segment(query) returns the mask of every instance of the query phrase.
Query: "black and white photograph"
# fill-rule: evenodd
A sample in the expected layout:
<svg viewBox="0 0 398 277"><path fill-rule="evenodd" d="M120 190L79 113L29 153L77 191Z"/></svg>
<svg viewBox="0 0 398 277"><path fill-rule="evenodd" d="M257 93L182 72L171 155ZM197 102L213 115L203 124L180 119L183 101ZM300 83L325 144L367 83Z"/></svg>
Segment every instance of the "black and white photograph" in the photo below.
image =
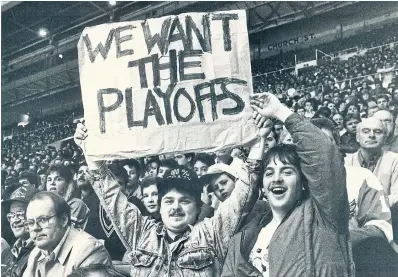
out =
<svg viewBox="0 0 398 277"><path fill-rule="evenodd" d="M398 1L2 1L1 6L1 277L398 277Z"/></svg>

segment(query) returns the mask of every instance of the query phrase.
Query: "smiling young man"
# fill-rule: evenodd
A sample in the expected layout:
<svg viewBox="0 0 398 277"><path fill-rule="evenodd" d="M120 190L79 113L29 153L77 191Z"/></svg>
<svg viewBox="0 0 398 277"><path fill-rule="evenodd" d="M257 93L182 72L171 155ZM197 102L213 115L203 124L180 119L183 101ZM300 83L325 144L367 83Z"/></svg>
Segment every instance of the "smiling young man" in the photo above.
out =
<svg viewBox="0 0 398 277"><path fill-rule="evenodd" d="M202 189L199 185L197 175L187 167L180 166L167 172L158 188L161 222L159 222L141 214L135 205L128 202L119 185L104 163L91 161L86 155L86 160L89 166L94 190L100 198L101 203L111 216L114 227L129 252L129 261L132 266L130 276L220 276L223 263L230 238L236 233L241 221L247 214L256 200L256 195L260 164L264 150L260 141L258 148L249 155L250 162L242 166L240 178L235 184L235 189L229 198L220 205L213 217L197 223L201 205L201 195ZM78 124L74 137L77 145L84 146L83 142L87 135L87 130L84 125ZM260 118L256 122L259 127L271 121Z"/></svg>
<svg viewBox="0 0 398 277"><path fill-rule="evenodd" d="M222 276L278 276L291 277L302 276L335 277L354 276L353 263L350 249L348 225L349 208L345 178L345 170L342 156L336 144L323 134L321 130L291 111L278 100L274 95L267 93L255 96L251 103L253 108L264 117L278 119L285 123L286 129L292 134L294 145L278 145L267 152L264 159L264 169L263 186L272 212L263 214L256 218L241 232L234 236L230 243Z"/></svg>
<svg viewBox="0 0 398 277"><path fill-rule="evenodd" d="M35 247L30 253L27 267L22 277L65 277L69 274L76 268L98 263L111 266L111 260L109 255L103 244L82 230L76 229L71 225L71 218L70 207L62 197L52 192L38 192L31 200L27 208L26 216L25 227L30 232L30 238L34 241Z"/></svg>

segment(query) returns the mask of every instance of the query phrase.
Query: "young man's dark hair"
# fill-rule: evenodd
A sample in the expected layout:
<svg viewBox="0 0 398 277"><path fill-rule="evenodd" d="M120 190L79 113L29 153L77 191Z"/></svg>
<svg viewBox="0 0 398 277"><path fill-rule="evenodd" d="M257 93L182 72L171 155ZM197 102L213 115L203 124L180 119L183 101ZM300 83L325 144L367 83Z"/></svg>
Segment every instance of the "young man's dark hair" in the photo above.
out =
<svg viewBox="0 0 398 277"><path fill-rule="evenodd" d="M150 176L146 176L145 179L144 177L140 184L141 192L143 193L144 188L148 187L155 184L156 186L157 184L158 179L155 177Z"/></svg>
<svg viewBox="0 0 398 277"><path fill-rule="evenodd" d="M313 118L329 118L331 115L331 110L329 108L325 107L320 107L316 112Z"/></svg>
<svg viewBox="0 0 398 277"><path fill-rule="evenodd" d="M81 267L77 268L70 274L66 277L86 277L90 276L105 277L125 277L125 275L110 267L102 264L95 264L84 267Z"/></svg>
<svg viewBox="0 0 398 277"><path fill-rule="evenodd" d="M346 127L347 122L351 120L356 119L360 122L361 122L361 117L359 115L355 114L347 114L344 118L344 126Z"/></svg>
<svg viewBox="0 0 398 277"><path fill-rule="evenodd" d="M210 155L206 153L198 153L197 155L196 153L193 163L194 166L197 161L200 161L205 164L209 166L215 164L214 158Z"/></svg>
<svg viewBox="0 0 398 277"><path fill-rule="evenodd" d="M39 184L39 179L38 174L29 171L25 171L21 173L19 177L19 180L23 179L27 179L30 183L31 184L38 188Z"/></svg>
<svg viewBox="0 0 398 277"><path fill-rule="evenodd" d="M68 221L68 225L71 225L71 209L70 207L63 197L55 193L46 191L42 191L44 192L39 192L34 195L30 201L31 202L35 201L36 200L44 200L47 198L49 198L53 204L55 213L58 217L63 216L63 215L67 217Z"/></svg>
<svg viewBox="0 0 398 277"><path fill-rule="evenodd" d="M377 100L382 99L386 100L388 103L390 100L390 98L385 94L380 94L376 96L376 103L377 101Z"/></svg>
<svg viewBox="0 0 398 277"><path fill-rule="evenodd" d="M46 173L46 175L48 175L52 172L57 172L64 178L66 183L68 183L72 181L73 179L73 174L69 167L62 165L63 164L59 165L53 164L48 169Z"/></svg>
<svg viewBox="0 0 398 277"><path fill-rule="evenodd" d="M141 175L142 167L139 161L135 159L127 159L129 160L124 160L122 163L123 167L125 165L131 166L129 167L134 167L136 170L137 175L139 176Z"/></svg>
<svg viewBox="0 0 398 277"><path fill-rule="evenodd" d="M347 103L343 112L344 117L345 116L349 114L349 111L350 107L355 107L357 111L358 115L360 111L360 109L359 105L355 102L350 102L348 103Z"/></svg>
<svg viewBox="0 0 398 277"><path fill-rule="evenodd" d="M165 159L160 161L160 163L158 171L158 177L163 178L166 172L173 168L178 167L178 165L177 160L169 158L171 159Z"/></svg>

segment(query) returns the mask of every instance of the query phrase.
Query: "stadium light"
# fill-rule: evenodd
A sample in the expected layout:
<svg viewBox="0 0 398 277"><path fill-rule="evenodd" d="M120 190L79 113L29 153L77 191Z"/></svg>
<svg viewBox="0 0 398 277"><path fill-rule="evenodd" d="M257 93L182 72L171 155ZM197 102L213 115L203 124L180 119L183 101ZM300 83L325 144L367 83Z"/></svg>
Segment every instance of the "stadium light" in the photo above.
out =
<svg viewBox="0 0 398 277"><path fill-rule="evenodd" d="M38 36L45 37L48 35L48 30L44 28L41 28L38 33L40 35Z"/></svg>
<svg viewBox="0 0 398 277"><path fill-rule="evenodd" d="M116 5L116 1L112 0L110 2L109 0L109 4L112 6L115 6Z"/></svg>

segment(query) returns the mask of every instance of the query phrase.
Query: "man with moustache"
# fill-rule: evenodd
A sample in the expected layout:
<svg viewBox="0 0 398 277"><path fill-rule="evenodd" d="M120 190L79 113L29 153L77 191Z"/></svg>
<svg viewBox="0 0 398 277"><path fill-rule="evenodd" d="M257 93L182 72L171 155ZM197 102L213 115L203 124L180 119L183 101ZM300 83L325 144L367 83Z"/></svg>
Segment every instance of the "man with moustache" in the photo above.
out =
<svg viewBox="0 0 398 277"><path fill-rule="evenodd" d="M2 276L21 277L27 265L29 255L34 246L33 240L29 238L29 233L25 228L23 224L26 217L26 210L29 202L37 191L33 185L24 185L14 191L8 199L3 201L2 204L3 209L8 210L7 217L14 235L17 240L9 250L2 254L2 264L5 265L2 271Z"/></svg>
<svg viewBox="0 0 398 277"><path fill-rule="evenodd" d="M66 201L60 196L51 192L38 192L31 200L27 208L25 226L29 230L30 238L34 241L35 247L31 252L29 256L27 267L22 277L65 277L77 268L99 263L112 266L111 259L107 251L102 243L81 229L76 229L72 226L70 208Z"/></svg>
<svg viewBox="0 0 398 277"><path fill-rule="evenodd" d="M201 188L198 184L197 175L189 168L180 166L167 172L158 188L161 218L163 222L158 222L141 214L135 205L128 202L126 196L121 192L121 188L107 167L105 163L91 160L87 155L86 160L90 169L89 173L93 183L93 187L101 202L111 214L112 222L114 226L129 252L129 261L133 266L129 276L219 276L221 271L229 240L236 231L242 219L246 217L248 212L255 201L258 181L259 166L264 150L261 145L257 148L252 148L252 152L249 156L249 162L240 168L242 178L236 182L234 191L228 199L220 205L213 217L197 223L197 218L200 211L201 201ZM78 124L74 137L76 144L84 149L84 140L88 137L87 128L82 124ZM258 126L269 125L270 120L264 120L260 117L256 122Z"/></svg>

